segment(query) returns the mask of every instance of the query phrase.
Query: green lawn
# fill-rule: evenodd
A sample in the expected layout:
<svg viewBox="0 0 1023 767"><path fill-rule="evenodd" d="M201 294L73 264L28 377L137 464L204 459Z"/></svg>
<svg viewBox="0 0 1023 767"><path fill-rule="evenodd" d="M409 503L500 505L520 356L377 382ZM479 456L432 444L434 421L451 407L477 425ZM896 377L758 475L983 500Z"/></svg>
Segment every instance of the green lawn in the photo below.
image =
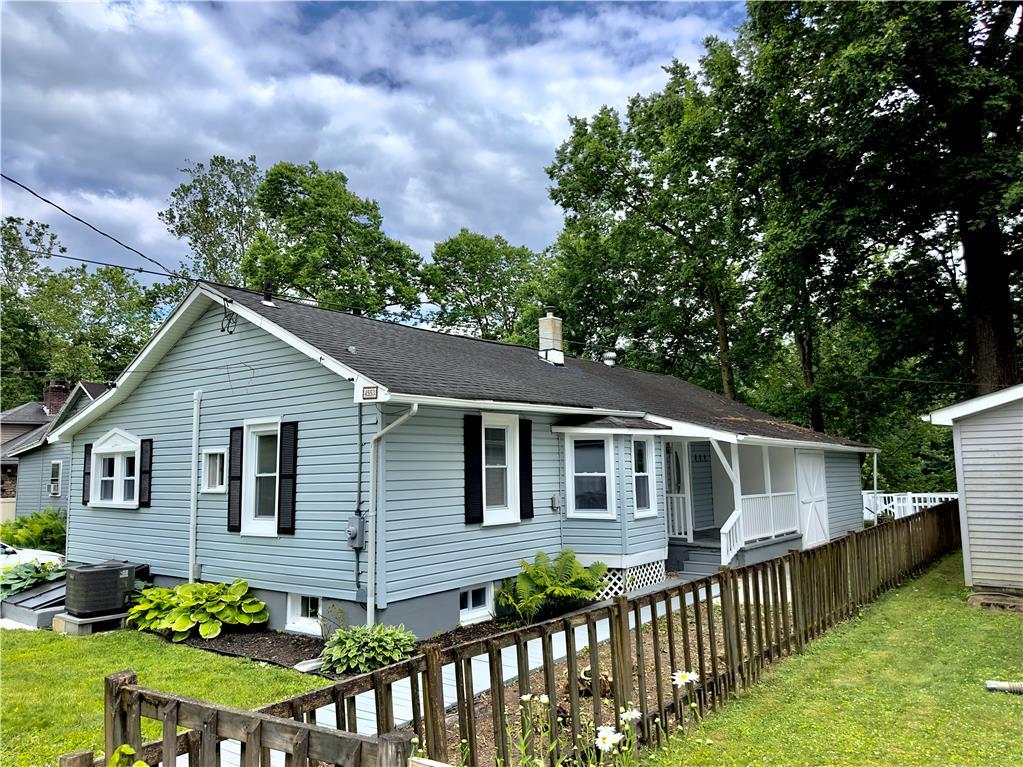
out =
<svg viewBox="0 0 1023 767"><path fill-rule="evenodd" d="M221 656L185 646L173 645L155 636L132 631L121 631L77 638L54 634L48 631L18 631L0 630L0 739L0 766L5 767L51 767L62 753L89 748L101 752L103 737L103 676L126 669L137 671L141 685L243 708L253 708L323 685L325 680L267 664ZM147 739L159 736L159 723L150 722L144 734Z"/></svg>
<svg viewBox="0 0 1023 767"><path fill-rule="evenodd" d="M790 658L764 674L763 682L689 733L675 736L664 751L651 753L643 767L711 765L1023 765L1023 696L987 692L982 684L986 679L1023 680L1023 615L966 608L961 555L948 556L925 575L892 592L864 610L863 614L810 645L804 655Z"/></svg>

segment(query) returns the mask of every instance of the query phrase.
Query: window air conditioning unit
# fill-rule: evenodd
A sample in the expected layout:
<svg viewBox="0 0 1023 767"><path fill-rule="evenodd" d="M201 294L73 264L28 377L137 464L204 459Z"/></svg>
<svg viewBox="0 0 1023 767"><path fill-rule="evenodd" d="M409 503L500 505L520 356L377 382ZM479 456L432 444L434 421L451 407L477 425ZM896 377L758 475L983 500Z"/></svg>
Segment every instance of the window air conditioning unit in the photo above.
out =
<svg viewBox="0 0 1023 767"><path fill-rule="evenodd" d="M89 565L79 565L68 568L66 576L66 611L77 617L91 617L126 612L137 575L144 578L148 576L148 566L122 561L110 560L110 561Z"/></svg>
<svg viewBox="0 0 1023 767"><path fill-rule="evenodd" d="M60 481L53 481L49 483L49 495L54 496L60 495Z"/></svg>

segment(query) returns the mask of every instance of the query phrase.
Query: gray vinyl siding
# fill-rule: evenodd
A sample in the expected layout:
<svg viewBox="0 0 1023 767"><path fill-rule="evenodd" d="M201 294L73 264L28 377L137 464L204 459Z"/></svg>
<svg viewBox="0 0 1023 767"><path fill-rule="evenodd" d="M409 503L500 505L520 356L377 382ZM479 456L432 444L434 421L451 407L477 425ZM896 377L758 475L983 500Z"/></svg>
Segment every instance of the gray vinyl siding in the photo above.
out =
<svg viewBox="0 0 1023 767"><path fill-rule="evenodd" d="M626 530L626 554L635 554L656 549L662 549L667 546L667 535L663 472L663 444L660 438L654 438L652 442L653 446L654 472L651 487L652 501L657 511L656 516L636 518L634 508L634 497L632 437L622 435L623 463L623 476L625 488L623 505Z"/></svg>
<svg viewBox="0 0 1023 767"><path fill-rule="evenodd" d="M254 587L343 599L354 599L354 555L344 542L347 519L356 506L357 406L352 401L352 385L267 333L239 318L234 334L221 332L222 309L215 307L196 322L130 396L74 437L69 558L89 562L115 557L148 562L154 574L187 578L191 440L193 391L203 389L199 448L227 448L231 426L241 426L246 419L276 418L299 421L295 535L256 538L226 531L227 494L198 494L197 561L202 581L228 581L241 577ZM124 510L81 506L83 445L97 441L114 426L153 441L152 507ZM366 406L363 418L367 441L376 427L377 407Z"/></svg>
<svg viewBox="0 0 1023 767"><path fill-rule="evenodd" d="M714 515L713 488L711 447L709 442L696 442L689 445L690 480L692 484L692 493L694 529L715 528Z"/></svg>
<svg viewBox="0 0 1023 767"><path fill-rule="evenodd" d="M825 452L825 472L829 529L829 536L832 540L841 537L852 530L861 530L863 526L863 508L860 466L860 457L858 453Z"/></svg>
<svg viewBox="0 0 1023 767"><path fill-rule="evenodd" d="M957 443L962 483L959 489L965 502L967 541L973 585L1023 589L1023 402L1015 402L961 419L955 423L959 433Z"/></svg>
<svg viewBox="0 0 1023 767"><path fill-rule="evenodd" d="M26 516L48 507L63 510L67 508L70 477L70 445L65 443L45 445L18 456L18 468L16 510L16 517ZM60 496L49 495L49 486L51 461L62 461Z"/></svg>
<svg viewBox="0 0 1023 767"><path fill-rule="evenodd" d="M532 421L534 518L499 526L467 525L464 520L464 474L463 417L469 410L423 407L417 415L384 437L385 491L381 504L386 532L380 556L387 574L381 578L381 599L389 602L498 580L518 573L520 559L531 559L540 549L554 555L562 548L559 512L563 505L560 437L551 433L551 417L533 414L520 416ZM405 409L386 407L389 420ZM552 509L551 497L558 497L558 511Z"/></svg>

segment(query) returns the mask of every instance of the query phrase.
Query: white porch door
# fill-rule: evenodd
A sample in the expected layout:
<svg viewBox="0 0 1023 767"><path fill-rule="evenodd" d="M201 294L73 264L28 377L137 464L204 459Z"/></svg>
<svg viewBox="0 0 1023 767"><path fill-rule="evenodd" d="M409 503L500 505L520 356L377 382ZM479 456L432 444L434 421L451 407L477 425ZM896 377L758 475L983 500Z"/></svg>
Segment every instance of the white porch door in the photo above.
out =
<svg viewBox="0 0 1023 767"><path fill-rule="evenodd" d="M826 543L829 539L825 465L823 452L797 451L798 492L800 511L800 521L803 534L803 547L807 548Z"/></svg>
<svg viewBox="0 0 1023 767"><path fill-rule="evenodd" d="M692 510L687 494L687 451L685 442L665 442L665 487L667 506L667 524L669 537L683 538L693 541L693 527Z"/></svg>

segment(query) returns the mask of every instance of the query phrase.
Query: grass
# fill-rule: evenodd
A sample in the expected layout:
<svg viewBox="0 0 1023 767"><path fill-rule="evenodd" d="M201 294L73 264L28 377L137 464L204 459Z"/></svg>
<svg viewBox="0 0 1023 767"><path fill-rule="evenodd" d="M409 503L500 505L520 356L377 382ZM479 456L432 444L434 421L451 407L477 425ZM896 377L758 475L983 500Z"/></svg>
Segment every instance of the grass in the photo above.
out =
<svg viewBox="0 0 1023 767"><path fill-rule="evenodd" d="M966 608L961 554L946 557L925 575L903 585L808 647L805 655L789 658L764 674L763 682L686 734L676 734L665 749L648 755L643 767L675 767L682 765L1023 765L1023 696L986 692L984 680L1023 680L1023 615Z"/></svg>
<svg viewBox="0 0 1023 767"><path fill-rule="evenodd" d="M141 684L163 691L191 696L235 707L254 708L323 685L324 680L287 669L243 659L231 658L184 646L173 645L156 636L132 631L119 631L84 637L69 637L45 631L4 631L0 631L0 693L4 702L0 711L1 767L39 767L56 764L60 754L85 749L102 750L103 730L103 679L107 674L127 669L136 670ZM145 739L159 737L159 724L143 719Z"/></svg>

